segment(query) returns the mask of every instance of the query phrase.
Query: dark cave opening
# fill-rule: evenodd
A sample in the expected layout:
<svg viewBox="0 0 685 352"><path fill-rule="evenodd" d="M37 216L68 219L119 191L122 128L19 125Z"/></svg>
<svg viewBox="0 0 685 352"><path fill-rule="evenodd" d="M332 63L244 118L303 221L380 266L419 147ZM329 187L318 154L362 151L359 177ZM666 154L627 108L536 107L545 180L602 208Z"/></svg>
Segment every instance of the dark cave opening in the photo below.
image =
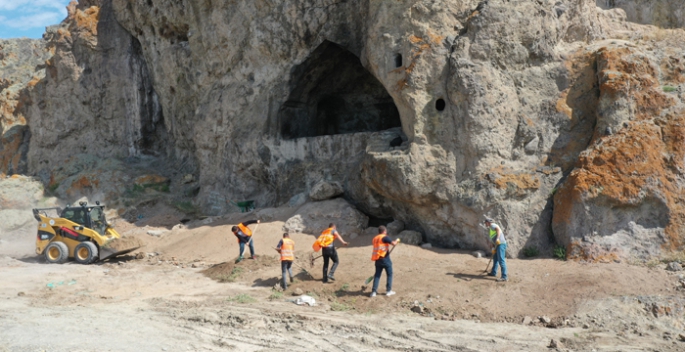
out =
<svg viewBox="0 0 685 352"><path fill-rule="evenodd" d="M436 110L441 111L443 111L444 110L446 106L446 102L442 98L438 98L440 99L437 99L435 104Z"/></svg>
<svg viewBox="0 0 685 352"><path fill-rule="evenodd" d="M363 67L358 57L347 50L329 41L324 41L304 62L293 69L290 85L291 92L287 100L280 108L278 114L279 128L284 139L289 139L361 132L373 132L401 126L399 112L392 99L381 83Z"/></svg>

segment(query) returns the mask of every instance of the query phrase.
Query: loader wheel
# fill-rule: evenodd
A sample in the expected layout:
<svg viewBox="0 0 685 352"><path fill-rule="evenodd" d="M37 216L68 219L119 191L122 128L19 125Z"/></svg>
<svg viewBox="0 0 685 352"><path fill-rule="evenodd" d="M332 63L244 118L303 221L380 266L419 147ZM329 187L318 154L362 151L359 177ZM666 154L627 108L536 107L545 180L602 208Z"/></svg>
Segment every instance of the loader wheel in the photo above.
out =
<svg viewBox="0 0 685 352"><path fill-rule="evenodd" d="M44 252L45 258L47 262L57 264L61 264L67 261L68 257L68 248L66 244L60 241L51 242L47 247Z"/></svg>
<svg viewBox="0 0 685 352"><path fill-rule="evenodd" d="M90 264L98 258L98 249L93 242L83 242L75 247L74 253L74 257L75 261L81 264Z"/></svg>

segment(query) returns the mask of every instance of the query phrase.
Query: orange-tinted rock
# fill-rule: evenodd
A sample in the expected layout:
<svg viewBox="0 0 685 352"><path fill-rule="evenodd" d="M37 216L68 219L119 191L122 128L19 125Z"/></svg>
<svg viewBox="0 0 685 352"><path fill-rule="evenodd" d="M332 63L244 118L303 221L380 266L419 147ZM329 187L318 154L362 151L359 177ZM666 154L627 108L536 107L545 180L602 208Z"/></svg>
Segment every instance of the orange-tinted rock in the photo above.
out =
<svg viewBox="0 0 685 352"><path fill-rule="evenodd" d="M594 140L590 148L582 153L574 169L554 197L553 229L557 241L568 246L570 258L598 261L626 255L657 255L663 250L682 248L685 234L685 196L681 179L685 168L685 113L680 102L663 92L656 67L647 56L628 47L604 47L597 52L600 89L600 108Z"/></svg>

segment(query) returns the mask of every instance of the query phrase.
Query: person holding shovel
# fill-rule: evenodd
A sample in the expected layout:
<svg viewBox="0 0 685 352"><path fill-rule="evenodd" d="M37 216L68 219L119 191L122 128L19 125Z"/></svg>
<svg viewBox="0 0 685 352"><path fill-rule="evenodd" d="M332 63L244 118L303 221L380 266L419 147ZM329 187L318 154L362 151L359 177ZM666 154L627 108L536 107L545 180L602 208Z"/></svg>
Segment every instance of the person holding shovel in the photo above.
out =
<svg viewBox="0 0 685 352"><path fill-rule="evenodd" d="M387 230L385 226L379 226L378 230L379 234L373 239L373 251L371 260L375 262L375 274L373 280L373 287L370 297L374 297L377 295L377 291L382 273L384 269L387 275L386 292L386 296L391 296L395 294L392 290L393 271L392 267L392 263L389 256L390 252L390 245L395 246L399 243L399 240L392 240L387 234Z"/></svg>
<svg viewBox="0 0 685 352"><path fill-rule="evenodd" d="M255 259L254 248L252 238L253 233L248 226L255 223L259 224L261 222L258 220L252 220L244 222L232 227L232 232L237 238L239 245L239 256L234 263L238 263L244 259L243 257L245 249L245 244L249 244L250 254L251 254L250 259Z"/></svg>
<svg viewBox="0 0 685 352"><path fill-rule="evenodd" d="M489 232L490 245L493 250L493 266L492 271L487 275L495 277L497 276L497 269L498 263L501 268L502 273L500 278L496 281L500 282L504 282L508 281L508 273L506 263L506 257L505 257L507 245L502 229L490 218L486 218L484 223Z"/></svg>
<svg viewBox="0 0 685 352"><path fill-rule="evenodd" d="M276 249L280 254L281 265L282 271L282 278L281 287L285 290L287 289L286 272L289 274L290 282L293 283L293 276L291 268L295 258L294 253L295 244L293 240L291 240L288 233L284 233L281 241L277 245Z"/></svg>
<svg viewBox="0 0 685 352"><path fill-rule="evenodd" d="M323 264L323 283L327 283L329 281L335 281L334 274L339 262L337 252L333 242L337 239L342 242L343 246L347 246L348 242L344 241L343 239L337 231L337 227L334 223L330 223L328 228L324 230L313 245L313 249L318 252L318 248L322 248ZM329 273L328 271L329 263L332 259L333 264Z"/></svg>

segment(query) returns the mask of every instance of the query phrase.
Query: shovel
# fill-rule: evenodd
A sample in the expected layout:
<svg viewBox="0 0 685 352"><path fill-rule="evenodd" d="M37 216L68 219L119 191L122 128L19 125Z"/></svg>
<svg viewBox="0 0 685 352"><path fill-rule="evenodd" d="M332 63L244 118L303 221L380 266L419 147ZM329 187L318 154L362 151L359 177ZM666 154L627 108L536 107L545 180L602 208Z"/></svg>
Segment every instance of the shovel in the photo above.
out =
<svg viewBox="0 0 685 352"><path fill-rule="evenodd" d="M490 258L490 259L483 272L483 274L487 274L488 272L488 267L490 266L490 262L491 263L494 256L493 254Z"/></svg>

